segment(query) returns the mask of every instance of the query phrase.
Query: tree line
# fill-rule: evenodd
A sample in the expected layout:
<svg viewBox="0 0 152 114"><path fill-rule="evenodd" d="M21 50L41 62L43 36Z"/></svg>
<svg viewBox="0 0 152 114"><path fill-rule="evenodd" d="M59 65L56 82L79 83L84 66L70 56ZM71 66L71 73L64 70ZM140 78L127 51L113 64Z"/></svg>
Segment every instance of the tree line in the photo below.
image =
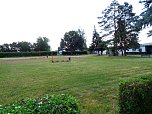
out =
<svg viewBox="0 0 152 114"><path fill-rule="evenodd" d="M37 39L36 43L32 43L25 41L18 42L14 42L9 44L6 43L2 45L0 45L0 52L23 52L40 51L50 51L50 45L48 44L49 40L48 38L44 37L41 37L37 38ZM61 40L60 45L60 47L58 47L59 52L61 50L62 50L74 52L75 51L83 51L87 49L86 40L84 34L85 36L84 30L82 30L78 29L78 30L66 32L64 36Z"/></svg>
<svg viewBox="0 0 152 114"><path fill-rule="evenodd" d="M99 21L98 23L101 29L99 34L95 27L94 27L92 39L92 43L90 45L88 49L87 48L85 34L84 30L80 30L80 29L67 32L64 35L62 39L61 37L60 45L58 48L59 52L60 50L69 51L87 51L85 50L94 51L101 51L101 54L104 50L108 50L108 54L109 53L115 56L118 56L118 53L122 52L121 53L122 56L126 56L126 51L131 48L135 49L139 48L139 32L143 29L148 26L152 26L152 1L150 0L140 0L139 2L144 5L144 11L139 15L135 15L137 14L133 12L133 6L127 2L124 2L124 4L119 4L118 0L113 0L109 6L106 9L102 11L101 16L98 17ZM20 51L18 52L37 51L49 51L50 47L48 43L49 39L45 37L38 37L36 43L32 43L24 41L20 42L14 42L10 44L6 44L0 45L0 51L3 52L15 52ZM152 35L152 30L148 32L148 37Z"/></svg>
<svg viewBox="0 0 152 114"><path fill-rule="evenodd" d="M50 51L50 47L48 43L49 41L49 39L45 37L41 37L37 38L37 39L36 43L31 43L26 41L16 42L15 42L8 44L7 43L0 45L0 52L24 52L39 51Z"/></svg>

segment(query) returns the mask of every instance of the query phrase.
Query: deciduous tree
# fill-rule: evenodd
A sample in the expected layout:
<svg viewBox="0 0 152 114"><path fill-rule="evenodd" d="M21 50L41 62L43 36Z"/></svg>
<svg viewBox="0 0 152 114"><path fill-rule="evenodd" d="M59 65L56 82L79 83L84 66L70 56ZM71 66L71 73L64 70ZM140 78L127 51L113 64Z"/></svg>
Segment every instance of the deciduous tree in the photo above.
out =
<svg viewBox="0 0 152 114"><path fill-rule="evenodd" d="M39 37L38 39L37 37L37 42L35 43L35 47L34 45L36 51L49 51L50 49L50 47L48 43L49 41L49 39L45 37Z"/></svg>
<svg viewBox="0 0 152 114"><path fill-rule="evenodd" d="M31 51L31 43L30 42L22 41L23 42L18 42L18 47L20 52L27 52Z"/></svg>
<svg viewBox="0 0 152 114"><path fill-rule="evenodd" d="M11 52L16 52L20 50L18 46L18 43L16 42L12 42L14 43L10 43L10 48Z"/></svg>
<svg viewBox="0 0 152 114"><path fill-rule="evenodd" d="M103 40L100 36L98 32L96 30L95 25L94 27L93 36L91 46L89 48L90 51L98 51L98 55L101 55L99 54L100 50L102 55L103 51L107 49L107 43L108 42L104 41Z"/></svg>
<svg viewBox="0 0 152 114"><path fill-rule="evenodd" d="M60 46L60 48L58 49L69 51L74 51L78 50L83 51L86 47L86 41L84 36L84 32L80 30L76 31L72 31L66 32L63 39L61 39Z"/></svg>

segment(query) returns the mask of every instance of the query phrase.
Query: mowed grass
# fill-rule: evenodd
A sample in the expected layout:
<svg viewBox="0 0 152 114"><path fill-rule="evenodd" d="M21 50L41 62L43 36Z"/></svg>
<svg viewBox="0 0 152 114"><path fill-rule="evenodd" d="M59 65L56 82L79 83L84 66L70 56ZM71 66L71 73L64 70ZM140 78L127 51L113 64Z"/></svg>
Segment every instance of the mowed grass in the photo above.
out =
<svg viewBox="0 0 152 114"><path fill-rule="evenodd" d="M117 114L119 109L118 106L118 93L119 95L118 87L120 80L122 80L138 76L143 76L148 74L152 74L152 58L137 58L121 57L95 56L82 56L77 60L69 62L65 62L51 63L51 56L48 61L33 62L15 63L0 63L0 105L8 104L18 100L30 97L31 98L36 98L48 94L52 95L53 94L70 94L74 96L78 99L80 109L83 114Z"/></svg>

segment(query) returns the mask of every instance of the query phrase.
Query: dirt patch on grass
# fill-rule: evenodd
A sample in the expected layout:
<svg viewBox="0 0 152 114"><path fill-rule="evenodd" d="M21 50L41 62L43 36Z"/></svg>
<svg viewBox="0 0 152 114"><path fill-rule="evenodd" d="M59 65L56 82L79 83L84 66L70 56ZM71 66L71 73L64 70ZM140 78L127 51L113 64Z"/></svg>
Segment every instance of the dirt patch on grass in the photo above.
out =
<svg viewBox="0 0 152 114"><path fill-rule="evenodd" d="M0 63L3 64L9 64L22 63L36 62L49 61L49 59L43 58L31 58L29 59L18 59L10 60L12 59L8 60L0 60Z"/></svg>
<svg viewBox="0 0 152 114"><path fill-rule="evenodd" d="M12 58L8 59L9 58L5 59L0 59L0 64L10 64L23 63L38 62L49 62L50 61L51 62L52 61L52 57L47 57L49 58L45 57L26 57L28 58L25 57L23 58L14 58L16 59ZM53 59L53 61L60 61L58 62L62 61L60 62L64 61L69 60L69 56L62 56L64 57L60 56L62 57L54 56ZM77 60L78 61L84 59L82 57L78 56L72 56L74 57L70 57L70 60L74 61L72 60L76 61Z"/></svg>
<svg viewBox="0 0 152 114"><path fill-rule="evenodd" d="M79 56L62 56L60 57L53 57L53 61L60 61L58 62L62 61L60 62L65 61L71 60L69 61L74 61L78 60L76 61L83 60L83 57ZM51 59L52 61L52 58Z"/></svg>

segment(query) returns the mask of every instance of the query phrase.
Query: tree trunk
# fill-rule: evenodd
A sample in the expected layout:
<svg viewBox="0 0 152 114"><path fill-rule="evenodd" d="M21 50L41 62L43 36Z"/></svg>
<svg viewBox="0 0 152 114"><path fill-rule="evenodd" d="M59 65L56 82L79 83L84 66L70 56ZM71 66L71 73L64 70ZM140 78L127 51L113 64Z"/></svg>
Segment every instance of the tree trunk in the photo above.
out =
<svg viewBox="0 0 152 114"><path fill-rule="evenodd" d="M121 49L122 55L123 56L124 56L123 49Z"/></svg>
<svg viewBox="0 0 152 114"><path fill-rule="evenodd" d="M98 55L100 56L99 49L98 51Z"/></svg>
<svg viewBox="0 0 152 114"><path fill-rule="evenodd" d="M123 53L124 49L123 51L123 45L121 41L120 45L121 49L121 55L124 56L124 51Z"/></svg>
<svg viewBox="0 0 152 114"><path fill-rule="evenodd" d="M103 55L103 49L101 52L101 55Z"/></svg>
<svg viewBox="0 0 152 114"><path fill-rule="evenodd" d="M118 50L116 38L114 40L114 56L118 56L118 51L116 50Z"/></svg>
<svg viewBox="0 0 152 114"><path fill-rule="evenodd" d="M124 43L124 56L126 56L126 43Z"/></svg>
<svg viewBox="0 0 152 114"><path fill-rule="evenodd" d="M116 11L115 13L116 9L115 4L114 6L114 31L115 29L114 33L115 31L114 36L114 56L118 56L118 52L117 49L118 49L117 45L117 41L116 28L117 30L116 23Z"/></svg>

